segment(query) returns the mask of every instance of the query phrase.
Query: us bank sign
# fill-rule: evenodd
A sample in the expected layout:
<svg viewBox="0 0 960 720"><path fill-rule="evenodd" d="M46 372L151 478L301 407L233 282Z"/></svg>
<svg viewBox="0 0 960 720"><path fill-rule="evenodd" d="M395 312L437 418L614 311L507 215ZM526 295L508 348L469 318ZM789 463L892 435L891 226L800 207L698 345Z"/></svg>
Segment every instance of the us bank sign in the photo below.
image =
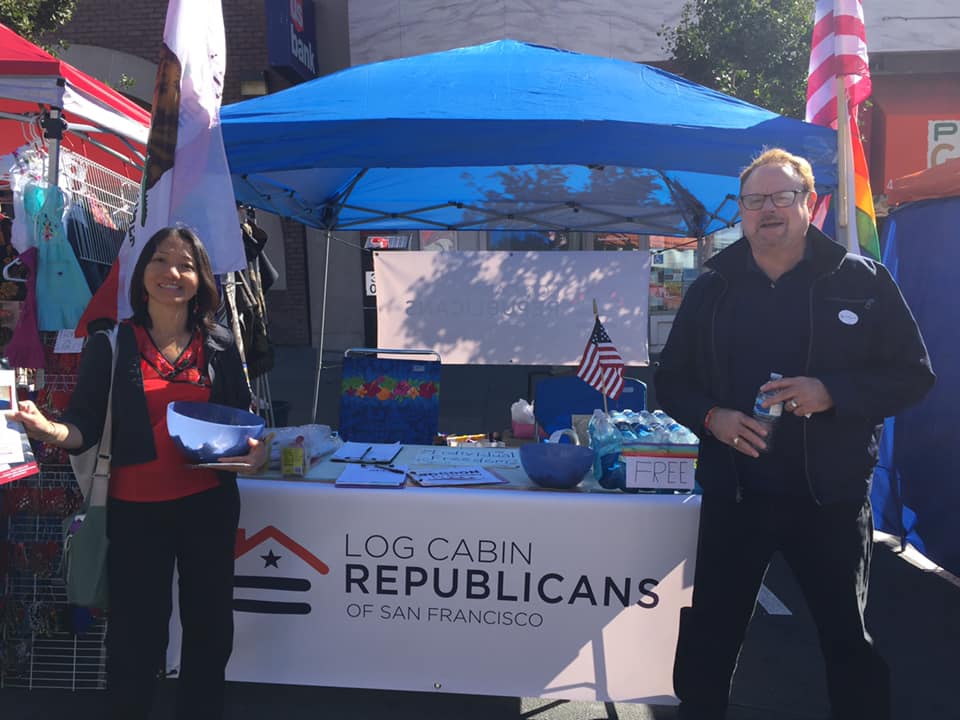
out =
<svg viewBox="0 0 960 720"><path fill-rule="evenodd" d="M313 0L265 0L266 14L268 20L267 31L268 58L270 65L293 82L312 79L317 75L317 61L315 31L315 20Z"/></svg>

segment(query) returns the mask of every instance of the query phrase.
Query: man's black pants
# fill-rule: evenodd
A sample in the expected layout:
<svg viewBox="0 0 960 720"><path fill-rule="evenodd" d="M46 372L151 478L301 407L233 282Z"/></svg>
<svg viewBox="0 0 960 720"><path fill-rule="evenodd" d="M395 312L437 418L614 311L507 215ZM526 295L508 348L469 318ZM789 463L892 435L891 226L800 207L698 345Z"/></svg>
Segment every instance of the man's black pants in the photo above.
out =
<svg viewBox="0 0 960 720"><path fill-rule="evenodd" d="M172 501L145 503L110 500L108 510L110 606L107 639L107 666L110 718L117 720L146 720L154 700L157 673L163 667L172 603L172 582L175 563L179 576L179 607L183 634L177 694L177 720L217 720L223 716L224 694L224 670L232 650L234 550L240 503L235 483Z"/></svg>
<svg viewBox="0 0 960 720"><path fill-rule="evenodd" d="M872 542L873 518L869 500L817 506L809 500L779 496L746 496L741 502L705 495L702 500L698 547L692 607L683 609L674 670L674 687L681 701L680 718L692 720L716 720L724 717L736 662L764 575L774 552L779 550L798 581L816 625L825 662L830 703L835 720L890 720L889 671L875 650L862 620L867 598Z"/></svg>

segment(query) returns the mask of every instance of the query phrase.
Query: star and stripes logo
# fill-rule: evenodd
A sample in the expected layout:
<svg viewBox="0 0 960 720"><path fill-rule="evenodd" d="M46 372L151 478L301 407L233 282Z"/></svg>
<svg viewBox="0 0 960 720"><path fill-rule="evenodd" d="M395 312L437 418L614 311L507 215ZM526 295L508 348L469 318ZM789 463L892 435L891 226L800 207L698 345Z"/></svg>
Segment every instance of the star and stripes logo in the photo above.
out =
<svg viewBox="0 0 960 720"><path fill-rule="evenodd" d="M617 399L620 395L624 385L624 362L620 354L612 342L607 332L598 318L596 318L593 330L586 346L577 371L577 376L602 393L613 399Z"/></svg>
<svg viewBox="0 0 960 720"><path fill-rule="evenodd" d="M248 537L245 528L238 528L235 549L235 560L266 544L267 553L258 556L264 561L262 572L256 575L236 574L234 580L234 588L243 591L253 591L257 597L234 597L233 609L238 612L278 615L307 615L313 610L308 602L296 599L313 588L310 578L287 576L287 572L303 572L305 566L321 575L327 575L330 571L328 566L311 552L274 526L267 526ZM281 569L281 562L288 553L303 563L288 566L286 562ZM268 568L283 570L283 574L272 573Z"/></svg>

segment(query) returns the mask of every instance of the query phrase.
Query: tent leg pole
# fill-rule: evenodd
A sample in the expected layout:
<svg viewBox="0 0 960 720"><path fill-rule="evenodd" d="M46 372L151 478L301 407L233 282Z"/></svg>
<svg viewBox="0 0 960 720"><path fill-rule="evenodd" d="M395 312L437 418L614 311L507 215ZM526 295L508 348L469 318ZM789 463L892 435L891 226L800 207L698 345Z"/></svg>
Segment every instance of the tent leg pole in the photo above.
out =
<svg viewBox="0 0 960 720"><path fill-rule="evenodd" d="M62 135L62 129L61 112L60 108L51 107L49 119L44 122L45 137L48 139L47 147L48 159L48 175L47 180L50 185L54 186L58 184L59 170L59 154Z"/></svg>
<svg viewBox="0 0 960 720"><path fill-rule="evenodd" d="M322 304L321 309L321 322L317 366L315 382L314 399L312 420L313 424L317 422L318 414L321 373L322 373L325 329L325 322L327 298L327 286L329 263L330 246L332 239L332 232L329 228L326 233Z"/></svg>

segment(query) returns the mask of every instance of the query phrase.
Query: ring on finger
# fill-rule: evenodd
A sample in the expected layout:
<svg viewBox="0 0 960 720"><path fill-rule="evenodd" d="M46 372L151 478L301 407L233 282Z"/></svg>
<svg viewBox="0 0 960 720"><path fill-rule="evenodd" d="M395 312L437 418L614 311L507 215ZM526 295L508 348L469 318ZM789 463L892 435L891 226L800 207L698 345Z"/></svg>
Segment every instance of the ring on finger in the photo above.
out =
<svg viewBox="0 0 960 720"><path fill-rule="evenodd" d="M789 403L790 405L791 410L795 410L799 407L799 403L794 399L791 399Z"/></svg>
<svg viewBox="0 0 960 720"><path fill-rule="evenodd" d="M741 439L739 436L734 436L732 440L732 443L734 447L738 447L739 444Z"/></svg>

